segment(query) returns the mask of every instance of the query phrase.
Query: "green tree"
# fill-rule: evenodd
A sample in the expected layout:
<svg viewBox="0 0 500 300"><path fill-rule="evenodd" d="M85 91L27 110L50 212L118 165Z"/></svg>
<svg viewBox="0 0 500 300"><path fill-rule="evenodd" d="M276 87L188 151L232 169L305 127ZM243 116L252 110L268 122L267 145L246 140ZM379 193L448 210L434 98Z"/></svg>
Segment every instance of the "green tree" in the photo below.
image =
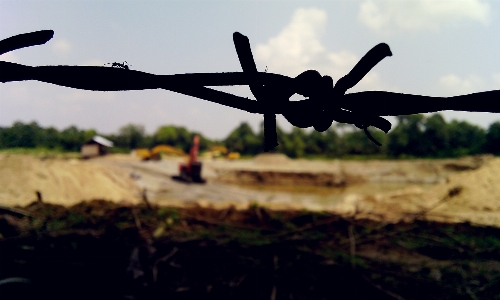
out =
<svg viewBox="0 0 500 300"><path fill-rule="evenodd" d="M154 144L156 145L161 144L165 144L180 148L187 152L190 150L192 143L194 134L189 132L185 127L178 127L170 125L166 126L162 126L157 129L153 136ZM200 137L200 144L202 144L203 138Z"/></svg>
<svg viewBox="0 0 500 300"><path fill-rule="evenodd" d="M323 133L325 146L324 147L324 152L327 156L331 157L336 156L340 156L344 154L342 145L341 144L341 138L337 132L332 126L328 130Z"/></svg>
<svg viewBox="0 0 500 300"><path fill-rule="evenodd" d="M423 138L423 132L425 127L423 123L425 117L421 114L417 114L413 115L409 115L397 116L398 124L388 135L387 152L390 155L395 156L399 156L403 154L406 154L414 156L422 156L426 154L425 148L426 144Z"/></svg>
<svg viewBox="0 0 500 300"><path fill-rule="evenodd" d="M286 144L285 150L285 154L286 154L290 157L295 158L299 158L304 156L306 147L304 140L306 136L305 132L302 128L294 127L288 136L288 140Z"/></svg>
<svg viewBox="0 0 500 300"><path fill-rule="evenodd" d="M84 140L87 141L91 140L93 137L97 135L97 131L93 129L88 129L90 130L85 130L84 133Z"/></svg>
<svg viewBox="0 0 500 300"><path fill-rule="evenodd" d="M449 144L450 137L449 136L449 129L447 124L441 114L435 113L425 119L424 123L425 129L422 140L423 145L422 145L425 150L425 154L428 156L437 157L441 157L446 156L449 152L450 145Z"/></svg>
<svg viewBox="0 0 500 300"><path fill-rule="evenodd" d="M360 154L367 155L380 154L384 152L385 147L379 146L374 143L368 138L363 130L357 129L356 131L350 132L345 133L341 138L343 141L344 154ZM378 130L374 130L368 129L373 138L383 145L385 145L387 138L385 134Z"/></svg>
<svg viewBox="0 0 500 300"><path fill-rule="evenodd" d="M486 134L486 130L478 126L469 123L465 121L458 121L454 120L448 125L449 137L449 146L450 150L448 156L458 156L465 155L476 154L480 153L484 151L487 138Z"/></svg>
<svg viewBox="0 0 500 300"><path fill-rule="evenodd" d="M44 147L49 149L62 148L60 140L60 135L59 131L55 128L54 127L50 127L40 131L39 142L38 146Z"/></svg>
<svg viewBox="0 0 500 300"><path fill-rule="evenodd" d="M500 121L491 124L488 128L486 136L485 150L490 153L494 154L495 155L500 155Z"/></svg>
<svg viewBox="0 0 500 300"><path fill-rule="evenodd" d="M69 151L79 151L79 150L81 146L85 141L85 139L84 132L79 130L76 126L71 126L61 131L60 136L60 141L63 149Z"/></svg>
<svg viewBox="0 0 500 300"><path fill-rule="evenodd" d="M306 154L312 154L316 155L323 154L327 154L325 153L327 146L327 144L325 135L323 132L319 132L315 130L312 130L309 135L305 136L305 149L304 149Z"/></svg>
<svg viewBox="0 0 500 300"><path fill-rule="evenodd" d="M140 125L132 124L127 124L119 129L119 133L117 137L119 146L131 149L134 149L142 146L141 144L143 141L145 134L144 126Z"/></svg>
<svg viewBox="0 0 500 300"><path fill-rule="evenodd" d="M236 129L232 131L229 135L224 141L225 146L231 151L235 151L244 154L251 154L253 155L261 152L262 147L262 143L258 137L254 132L248 123L242 122Z"/></svg>
<svg viewBox="0 0 500 300"><path fill-rule="evenodd" d="M6 128L0 127L0 149L9 147L8 146L7 141L7 135L8 129Z"/></svg>
<svg viewBox="0 0 500 300"><path fill-rule="evenodd" d="M19 121L17 121L9 128L4 129L4 136L3 136L6 147L12 148L16 147L27 148L32 148L36 147L39 140L41 128L36 122L32 122L28 124L25 124Z"/></svg>

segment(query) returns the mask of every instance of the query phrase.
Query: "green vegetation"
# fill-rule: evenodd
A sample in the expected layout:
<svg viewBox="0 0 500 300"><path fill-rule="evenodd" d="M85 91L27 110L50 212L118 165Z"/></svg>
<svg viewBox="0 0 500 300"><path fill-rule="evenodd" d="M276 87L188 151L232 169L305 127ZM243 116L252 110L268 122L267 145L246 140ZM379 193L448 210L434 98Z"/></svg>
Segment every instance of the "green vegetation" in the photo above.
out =
<svg viewBox="0 0 500 300"><path fill-rule="evenodd" d="M67 154L68 152L63 151L60 149L37 148L36 148L3 148L5 149L0 149L0 152L6 154L27 154L46 155L58 155Z"/></svg>
<svg viewBox="0 0 500 300"><path fill-rule="evenodd" d="M52 158L63 159L76 159L80 158L80 152L69 152L56 148L57 149L39 148L6 148L4 149L0 149L0 153L7 154L26 154L41 158L42 159Z"/></svg>
<svg viewBox="0 0 500 300"><path fill-rule="evenodd" d="M500 121L492 124L486 129L461 121L446 122L440 113L436 113L426 117L421 114L402 116L397 117L398 122L387 135L378 130L370 129L372 136L384 146L378 147L365 136L364 132L351 125L338 123L321 133L294 127L291 132L284 132L281 128L277 128L279 146L275 150L293 158L326 159L337 157L348 159L440 158L489 153L500 156ZM117 134L102 135L115 143L114 153L125 153L135 148L151 148L159 144L168 144L188 152L194 135L200 135L200 152L215 144L224 145L231 151L238 152L244 156L252 156L261 153L263 148L263 127L256 133L248 123L242 123L221 141L207 139L201 133L191 132L185 128L169 125L160 127L151 135L146 134L143 125L129 124L122 127ZM81 130L73 126L60 131L52 127L42 129L35 121L28 124L17 122L10 127L0 128L0 149L20 148L31 149L46 149L58 151L78 151L81 144L93 137L97 132L93 129Z"/></svg>

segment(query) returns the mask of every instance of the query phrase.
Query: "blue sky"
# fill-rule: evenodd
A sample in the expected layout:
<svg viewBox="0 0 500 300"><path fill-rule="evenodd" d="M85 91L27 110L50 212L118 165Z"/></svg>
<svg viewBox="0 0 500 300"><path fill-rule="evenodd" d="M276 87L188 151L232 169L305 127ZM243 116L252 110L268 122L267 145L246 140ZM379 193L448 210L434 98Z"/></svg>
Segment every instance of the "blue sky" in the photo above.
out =
<svg viewBox="0 0 500 300"><path fill-rule="evenodd" d="M380 90L436 96L449 96L489 90L500 89L500 60L497 53L500 48L500 3L476 0L353 1L45 1L1 0L0 5L0 38L43 29L55 30L54 38L44 45L21 49L0 56L0 60L30 65L102 65L106 63L127 61L132 69L158 74L241 71L232 40L232 33L237 31L249 37L258 70L294 76L308 69L314 69L336 80L347 73L368 50L380 42L386 42L394 55L383 60L351 91ZM43 126L54 126L60 129L73 125L86 129L93 128L102 133L117 132L119 127L128 123L143 124L150 134L160 125L173 124L201 132L211 138L223 138L242 121L248 121L256 130L263 117L164 90L114 92L95 92L72 89L34 81L0 83L0 126L10 126L16 119L25 122L36 121ZM455 119L464 120L485 127L500 119L500 114L457 112L443 112L448 121ZM240 95L251 97L248 87L230 87L223 89ZM292 127L281 116L277 121L286 131Z"/></svg>

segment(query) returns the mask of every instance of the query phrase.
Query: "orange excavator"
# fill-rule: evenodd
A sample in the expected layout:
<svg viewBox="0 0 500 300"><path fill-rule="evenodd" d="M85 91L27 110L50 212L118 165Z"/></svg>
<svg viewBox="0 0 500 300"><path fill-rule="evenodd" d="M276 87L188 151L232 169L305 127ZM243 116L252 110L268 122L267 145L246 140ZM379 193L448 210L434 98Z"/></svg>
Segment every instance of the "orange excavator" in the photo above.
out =
<svg viewBox="0 0 500 300"><path fill-rule="evenodd" d="M180 174L177 176L173 176L172 179L184 182L191 183L204 183L207 181L201 177L202 163L197 161L199 146L199 136L194 136L193 144L190 150L189 160L187 164L181 163L179 166L179 170Z"/></svg>

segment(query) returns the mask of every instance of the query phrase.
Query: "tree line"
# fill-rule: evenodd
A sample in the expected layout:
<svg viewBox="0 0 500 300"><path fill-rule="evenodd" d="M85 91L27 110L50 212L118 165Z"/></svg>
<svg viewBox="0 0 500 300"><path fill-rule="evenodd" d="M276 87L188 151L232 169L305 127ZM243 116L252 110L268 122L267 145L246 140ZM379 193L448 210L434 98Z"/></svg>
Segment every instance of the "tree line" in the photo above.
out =
<svg viewBox="0 0 500 300"><path fill-rule="evenodd" d="M372 136L383 145L380 147L371 142L362 131L349 124L337 123L324 132L310 131L294 127L289 133L277 128L279 146L274 150L295 158L313 156L338 157L353 155L397 157L433 157L438 158L489 153L500 155L500 120L492 124L486 129L463 121L446 122L439 112L426 117L421 114L398 116L396 125L387 135L378 130L370 130ZM151 148L160 144L170 145L188 152L191 146L194 135L200 135L200 150L203 151L214 145L223 145L231 151L238 152L244 155L254 155L263 152L263 127L255 132L248 123L243 122L223 140L212 140L197 132L192 132L184 127L169 125L160 127L152 134L146 134L144 126L136 124L129 124L120 128L117 134L101 135L115 143L114 151L126 152L138 148ZM38 148L57 149L63 151L78 151L81 145L97 134L96 130L82 130L72 126L60 131L53 127L42 128L35 122L28 123L16 122L10 127L0 127L0 148Z"/></svg>
<svg viewBox="0 0 500 300"><path fill-rule="evenodd" d="M60 131L53 127L43 128L36 122L27 123L27 124L17 121L10 127L0 127L0 149L17 148L41 148L58 150L63 151L79 151L82 144L92 139L95 135L99 135L108 139L114 143L114 151L119 152L128 152L133 149L140 148L151 148L160 144L167 144L188 152L190 148L195 135L200 135L200 148L204 150L216 142L206 139L201 133L187 131L186 127L168 126L160 126L152 136L145 133L144 126L135 124L128 124L120 128L117 134L99 134L95 129L83 130L79 129L75 126L71 126L65 129Z"/></svg>

